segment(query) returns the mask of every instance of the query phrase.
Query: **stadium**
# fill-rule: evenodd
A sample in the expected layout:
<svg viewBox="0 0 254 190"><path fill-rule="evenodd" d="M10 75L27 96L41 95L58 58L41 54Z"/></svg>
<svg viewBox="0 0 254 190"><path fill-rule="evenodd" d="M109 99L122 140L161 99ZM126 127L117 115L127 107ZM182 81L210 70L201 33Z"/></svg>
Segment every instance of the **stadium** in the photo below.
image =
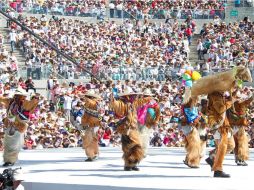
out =
<svg viewBox="0 0 254 190"><path fill-rule="evenodd" d="M207 189L251 189L251 170L254 163L254 108L253 104L254 92L253 78L254 74L254 0L55 0L0 0L0 144L2 169L22 167L23 176L22 185L26 190L57 189L184 189L192 190ZM5 189L3 179L0 175L0 188Z"/></svg>

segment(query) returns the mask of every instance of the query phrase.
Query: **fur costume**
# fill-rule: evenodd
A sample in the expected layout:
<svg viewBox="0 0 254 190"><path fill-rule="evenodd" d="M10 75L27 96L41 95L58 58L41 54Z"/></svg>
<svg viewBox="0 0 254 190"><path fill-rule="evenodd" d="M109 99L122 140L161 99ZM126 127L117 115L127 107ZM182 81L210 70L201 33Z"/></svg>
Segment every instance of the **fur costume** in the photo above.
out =
<svg viewBox="0 0 254 190"><path fill-rule="evenodd" d="M24 133L25 133L28 126L27 122L29 119L29 117L34 111L38 105L38 101L37 99L33 99L29 101L24 99L22 101L18 98L22 95L14 95L14 97L12 98L6 98L0 97L0 101L4 104L7 109L7 117L3 119L3 122L6 129L4 137L4 151L3 155L4 161L5 162L4 166L9 166L15 164L15 163L18 159L18 155L20 150L23 146L24 142Z"/></svg>
<svg viewBox="0 0 254 190"><path fill-rule="evenodd" d="M137 111L138 117L138 129L140 134L141 142L145 157L147 155L147 151L149 146L151 130L151 127L157 125L160 119L160 107L158 103L151 97L143 97L135 99L134 104L133 104Z"/></svg>
<svg viewBox="0 0 254 190"><path fill-rule="evenodd" d="M231 91L237 83L238 80L249 81L247 82L252 82L252 79L250 71L248 68L241 66L237 66L239 67L236 67L231 70L225 72L217 73L216 74L203 77L195 82L192 87L191 89L187 89L185 92L184 97L184 103L187 103L190 97L196 97L199 95L204 95L211 94L214 92L220 92Z"/></svg>
<svg viewBox="0 0 254 190"><path fill-rule="evenodd" d="M226 99L223 95L223 93L215 92L211 94L208 94L208 123L210 128L214 131L218 131L220 142L219 143L216 150L216 154L214 158L214 160L211 154L210 157L211 161L212 159L211 167L212 165L212 170L215 171L214 176L215 177L230 177L229 175L224 173L223 170L222 166L224 158L227 152L229 152L233 150L234 146L234 142L233 138L231 134L232 130L231 131L230 125L228 119L226 115L226 111L231 107L233 103L231 99L232 98Z"/></svg>
<svg viewBox="0 0 254 190"><path fill-rule="evenodd" d="M181 120L184 134L185 136L185 147L187 154L184 163L188 166L192 168L198 168L200 163L201 153L201 144L200 137L199 133L197 129L199 124L200 116L197 107L195 106L197 102L197 99L195 99L191 98L188 103L182 106L182 110L183 116Z"/></svg>
<svg viewBox="0 0 254 190"><path fill-rule="evenodd" d="M203 157L205 156L205 152L207 141L207 137L208 121L208 116L207 118L208 110L208 101L206 99L202 99L201 102L201 117L199 121L200 125L198 126L198 130L200 138L201 148L201 157Z"/></svg>
<svg viewBox="0 0 254 190"><path fill-rule="evenodd" d="M128 103L123 102L125 101L112 99L110 105L111 109L115 112L115 116L120 120L114 124L116 129L121 135L122 146L124 163L124 169L127 171L136 170L140 170L137 168L137 164L144 158L144 154L143 150L141 146L140 138L138 130L137 120L137 116L135 107Z"/></svg>
<svg viewBox="0 0 254 190"><path fill-rule="evenodd" d="M247 127L249 123L248 124L247 115L247 108L253 100L253 97L250 98L244 101L236 101L234 104L234 109L230 108L227 112L227 116L230 124L233 129L235 144L235 148L234 153L235 151L235 157L237 165L241 165L245 166L248 164L244 161L248 160L249 156L249 149L248 144L249 140L245 131L245 127Z"/></svg>
<svg viewBox="0 0 254 190"><path fill-rule="evenodd" d="M91 161L95 159L99 154L98 140L98 136L97 136L95 128L88 127L85 131L83 135L82 136L82 146L84 150L85 148L85 152L88 158L87 162L88 161Z"/></svg>
<svg viewBox="0 0 254 190"><path fill-rule="evenodd" d="M86 157L87 155L87 160L85 161L92 161L98 157L99 153L99 149L97 131L99 127L100 125L101 127L101 117L98 110L99 104L97 98L85 97L84 108L84 113L81 119L81 125L82 125L84 130L85 130L82 136L83 148L85 149Z"/></svg>

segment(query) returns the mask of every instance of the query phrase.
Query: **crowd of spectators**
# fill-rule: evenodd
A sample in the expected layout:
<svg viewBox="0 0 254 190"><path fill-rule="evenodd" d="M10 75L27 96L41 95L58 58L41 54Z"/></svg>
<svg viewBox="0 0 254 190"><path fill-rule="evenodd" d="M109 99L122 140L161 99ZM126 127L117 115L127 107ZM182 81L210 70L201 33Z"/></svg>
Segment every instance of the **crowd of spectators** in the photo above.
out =
<svg viewBox="0 0 254 190"><path fill-rule="evenodd" d="M139 81L144 80L155 80L162 81L171 75L172 68L179 68L188 65L189 48L191 43L193 34L196 28L196 24L192 18L188 17L184 22L180 23L176 20L170 20L162 24L152 24L147 21L143 24L127 20L122 25L117 25L114 21L89 24L79 20L68 20L64 18L59 19L55 17L48 19L44 14L40 18L30 17L24 17L20 14L17 19L30 28L34 33L47 40L53 45L66 53L70 56L82 67L103 78L112 78L115 80L120 80L131 79ZM80 68L58 56L57 53L46 46L42 43L38 43L36 39L30 34L13 23L10 29L17 34L17 39L16 43L22 50L27 59L27 65L29 69L38 70L36 78L40 78L39 74L43 69L45 74L52 69L54 73L60 73L66 78L70 79L75 78L83 78L87 76L85 72Z"/></svg>
<svg viewBox="0 0 254 190"><path fill-rule="evenodd" d="M199 19L203 19L214 18L216 15L222 18L226 17L225 16L225 7L227 1L223 0L180 0L170 1L154 0L148 1L124 0L109 0L91 1L69 0L27 0L23 1L19 0L5 0L8 4L18 12L27 11L34 13L73 16L94 17L99 16L97 17L102 18L107 15L107 10L109 10L109 14L110 18L129 18L144 19L142 18L160 19L173 18L186 19L188 15L192 15L195 18Z"/></svg>
<svg viewBox="0 0 254 190"><path fill-rule="evenodd" d="M142 19L146 18L153 19L161 19L172 18L185 19L189 15L196 19L212 19L218 15L221 19L225 18L225 8L230 1L224 0L176 0L172 1L156 0L145 1L131 0L109 0L91 1L69 0L4 0L0 3L0 7L8 4L11 7L18 12L27 11L33 13L45 14L60 15L72 16L95 17L102 19L109 13L110 18L131 18ZM232 0L232 4L236 7L253 7L253 0Z"/></svg>
<svg viewBox="0 0 254 190"><path fill-rule="evenodd" d="M129 0L125 1L111 1L109 5L110 13L111 18L115 17L122 18L122 17L129 18L134 17L138 19L142 19L146 17L152 19L162 19L171 18L185 19L189 16L187 15L191 15L195 18L200 19L205 19L212 18L216 15L221 16L219 17L224 18L225 1L221 0L198 0L200 1L192 0L186 0L164 1L160 0L142 1Z"/></svg>
<svg viewBox="0 0 254 190"><path fill-rule="evenodd" d="M180 122L181 114L181 102L184 89L181 85L180 81L154 82L120 81L94 82L83 84L65 83L60 84L56 78L52 77L48 80L48 96L43 96L36 93L32 95L40 99L39 107L35 113L30 116L29 126L26 134L24 148L29 149L81 147L82 143L81 137L82 133L79 129L84 106L83 94L88 91L92 91L103 98L99 104L101 114L103 114L103 122L98 132L99 146L120 146L120 136L111 127L114 122L114 116L110 110L109 102L111 94L117 91L120 93L126 88L130 88L137 92L143 93L147 88L152 91L159 102L162 114L158 126L154 127L151 133L150 140L150 145L156 147L160 146L175 147L179 147L184 146L184 137ZM254 147L254 123L253 121L254 111L253 106L248 112L248 116L250 124L247 130L251 138L250 147ZM254 91L253 87L244 87L241 91L242 96L249 97ZM212 134L208 133L207 147L213 147L215 143ZM5 117L6 108L0 103L0 118ZM5 96L11 96L7 92L3 91ZM1 129L3 133L3 127L1 124ZM19 87L24 86L19 83Z"/></svg>
<svg viewBox="0 0 254 190"><path fill-rule="evenodd" d="M11 89L16 87L18 83L17 79L15 78L17 73L18 67L18 63L16 57L6 49L4 45L7 41L7 40L4 35L0 34L0 95L2 95L4 94L4 90L11 90Z"/></svg>
<svg viewBox="0 0 254 190"><path fill-rule="evenodd" d="M68 79L80 78L84 78L88 77L84 69L88 70L99 77L106 79L111 78L114 80L150 80L163 81L168 78L180 76L180 69L186 67L192 67L188 61L190 51L189 46L192 41L192 36L196 29L196 22L190 17L181 23L174 19L162 24L154 24L147 22L143 24L129 20L118 26L114 21L89 24L78 20L70 20L54 18L49 19L43 15L40 18L19 16L18 19L29 27L37 34L51 42L56 47L63 51L73 58L83 69L77 67L73 64L58 56L56 52L52 50L43 44L38 42L34 37L14 24L10 26L12 31L10 34L16 34L16 42L11 43L13 47L15 44L21 48L27 59L28 77L32 76L32 72L38 80L42 77L46 78L52 73L58 73ZM203 76L213 72L225 70L239 64L249 66L252 72L254 71L253 42L253 23L246 17L243 21L226 24L219 17L215 17L213 22L204 24L199 37L197 46L198 56L200 60L205 60L196 65L195 69L200 70ZM40 76L42 72L44 76Z"/></svg>
<svg viewBox="0 0 254 190"><path fill-rule="evenodd" d="M200 33L200 37L198 40L197 51L198 49L199 59L205 59L205 63L200 66L204 69L211 70L224 70L229 68L233 66L244 65L249 67L253 76L254 58L254 51L253 53L254 45L254 40L253 35L254 29L254 25L252 21L251 22L247 16L242 21L238 22L231 22L227 24L218 18L215 18L213 23L208 23L204 25Z"/></svg>
<svg viewBox="0 0 254 190"><path fill-rule="evenodd" d="M175 19L162 24L152 24L146 21L142 24L138 22L134 23L128 20L121 25L111 22L106 22L89 24L78 20L59 19L55 17L48 19L44 15L39 18L19 16L17 18L34 32L75 59L81 66L91 70L94 74L103 68L103 74L116 80L109 80L100 83L95 81L85 84L61 83L54 77L55 73L61 73L69 78L83 74L81 70L57 55L57 53L38 41L31 35L13 23L9 23L10 34L8 37L0 36L1 58L1 68L3 72L1 80L3 86L0 90L3 96L11 96L14 89L18 87L34 91L34 96L40 99L40 104L35 114L31 115L29 126L26 135L24 149L40 148L75 147L81 146L81 133L78 129L83 111L83 103L82 94L91 89L102 96L101 111L104 115L104 122L98 133L99 140L101 146L118 146L120 142L120 136L110 128L110 123L114 119L109 107L110 94L116 92L121 93L124 89L129 88L136 92L142 93L147 89L151 90L159 102L162 114L159 125L154 128L151 134L151 146L183 146L184 137L180 124L182 95L184 90L180 81L165 73L165 69L174 69L179 77L188 69L200 70L204 76L213 68L222 69L227 69L233 65L246 64L250 66L253 61L250 59L253 48L252 36L253 26L248 17L239 23L226 24L216 17L213 23L205 25L200 34L200 45L202 52L199 57L206 60L204 65L208 65L208 69L202 69L199 65L193 66L188 62L189 46L192 42L192 34L195 30L195 23L190 16L181 24ZM38 79L40 78L41 69L48 68L53 71L47 84L48 96L43 96L36 93L31 78L25 81L21 78L17 80L13 69L11 64L14 59L12 53L17 47L21 48L27 59L28 68L35 68ZM254 111L252 107L248 113L250 124L247 130L251 138L250 147L254 147L254 123L252 119L254 115ZM232 53L232 57L223 57L229 54L220 54L219 61L213 60L212 51L216 54L221 50L226 52L228 46L228 51ZM243 96L248 97L254 92L252 87L245 87L240 91ZM0 105L0 118L4 117L6 113L5 105ZM208 134L207 146L214 146L213 136ZM11 53L4 48L5 41L11 41ZM114 71L120 67L122 78L117 78ZM229 60L225 67L219 62L222 60ZM203 54L209 54L207 58ZM163 69L160 74L159 68ZM3 133L3 124L1 128Z"/></svg>
<svg viewBox="0 0 254 190"><path fill-rule="evenodd" d="M5 4L9 4L9 6L13 8L15 11L20 12L27 11L27 12L43 14L63 15L70 16L74 16L93 17L102 15L103 17L106 13L106 2L105 0L95 1L91 1L69 0L4 0Z"/></svg>

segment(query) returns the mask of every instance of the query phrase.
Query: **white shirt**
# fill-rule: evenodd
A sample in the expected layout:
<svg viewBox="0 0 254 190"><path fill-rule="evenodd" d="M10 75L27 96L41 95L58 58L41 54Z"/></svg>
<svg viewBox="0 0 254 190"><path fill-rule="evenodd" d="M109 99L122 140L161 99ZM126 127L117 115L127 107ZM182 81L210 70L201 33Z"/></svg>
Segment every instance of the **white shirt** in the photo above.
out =
<svg viewBox="0 0 254 190"><path fill-rule="evenodd" d="M197 46L197 50L201 50L201 52L204 48L202 42L200 42Z"/></svg>
<svg viewBox="0 0 254 190"><path fill-rule="evenodd" d="M41 20L43 22L47 22L47 18L45 17L41 17L40 21Z"/></svg>
<svg viewBox="0 0 254 190"><path fill-rule="evenodd" d="M214 19L214 24L216 25L220 25L221 20L219 19L221 18L218 18Z"/></svg>
<svg viewBox="0 0 254 190"><path fill-rule="evenodd" d="M10 35L10 41L12 41L16 42L16 40L17 34L14 32L12 32L8 35Z"/></svg>
<svg viewBox="0 0 254 190"><path fill-rule="evenodd" d="M64 96L64 106L63 104L64 109L66 109L71 110L72 108L72 98L69 96Z"/></svg>
<svg viewBox="0 0 254 190"><path fill-rule="evenodd" d="M117 10L122 10L123 8L123 6L121 2L120 4L119 4L116 6Z"/></svg>
<svg viewBox="0 0 254 190"><path fill-rule="evenodd" d="M110 9L114 9L115 7L116 6L112 3L109 3L109 7Z"/></svg>
<svg viewBox="0 0 254 190"><path fill-rule="evenodd" d="M13 12L9 12L8 14L11 18L15 18L15 12L11 11Z"/></svg>

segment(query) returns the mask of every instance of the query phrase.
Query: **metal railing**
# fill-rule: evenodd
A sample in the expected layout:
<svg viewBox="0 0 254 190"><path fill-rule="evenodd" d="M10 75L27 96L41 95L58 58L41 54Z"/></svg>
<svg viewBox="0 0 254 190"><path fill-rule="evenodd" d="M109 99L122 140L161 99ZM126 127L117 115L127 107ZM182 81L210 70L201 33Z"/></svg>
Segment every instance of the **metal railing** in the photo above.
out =
<svg viewBox="0 0 254 190"><path fill-rule="evenodd" d="M218 16L222 19L225 19L225 10L219 10L193 9L180 9L166 10L160 9L162 10L156 10L152 11L147 14L144 14L138 10L130 10L126 9L123 11L114 9L110 9L109 11L110 15L109 13L110 18L124 18L128 19L129 18L133 18L129 15L131 15L137 19L144 19L145 17L149 19L165 19L170 18L185 19L190 15L191 15L193 19L212 19L216 16Z"/></svg>
<svg viewBox="0 0 254 190"><path fill-rule="evenodd" d="M206 9L177 9L163 10L165 9L152 10L147 14L142 13L140 10L134 10L127 9L121 10L105 8L90 8L84 9L77 6L66 6L68 7L61 6L57 6L49 8L36 4L32 7L17 8L15 9L18 13L22 10L28 13L37 14L44 14L53 15L66 16L89 17L93 17L102 20L105 18L133 19L139 20L145 18L152 19L165 19L169 18L186 19L188 15L192 15L192 18L197 19L212 19L216 16L218 16L222 19L225 19L225 10L213 9L210 10ZM5 11L9 6L2 4L2 7ZM1 9L1 3L0 6Z"/></svg>
<svg viewBox="0 0 254 190"><path fill-rule="evenodd" d="M128 67L122 66L114 68L105 67L98 71L96 76L101 80L99 81L111 80L116 81L120 80L120 81L124 80L147 81L165 81L168 79L178 80L181 78L181 74L179 73L180 69L179 67L174 68L169 66L164 67L166 68L158 67L148 67L144 68L136 67ZM31 77L35 80L44 80L49 78L49 76L53 74L52 69L47 64L39 68L34 67L30 68L25 66L19 69L19 76L24 78ZM58 78L64 81L80 79L85 80L89 80L90 76L85 73L79 73L78 75L76 71L72 78L67 72L58 70L57 73ZM204 76L225 71L231 68L224 69L220 68L213 68L208 71L203 71L202 69L199 71L203 77ZM253 79L254 77L254 68L250 68Z"/></svg>
<svg viewBox="0 0 254 190"><path fill-rule="evenodd" d="M93 8L83 9L78 7L72 6L62 7L64 6L58 6L50 8L45 7L38 5L33 6L35 7L29 8L26 10L30 13L37 14L45 14L56 15L69 16L88 17L97 17L97 18L106 16L106 9L98 8Z"/></svg>
<svg viewBox="0 0 254 190"><path fill-rule="evenodd" d="M122 10L112 9L107 8L107 9L89 9L85 12L82 12L79 8L71 9L61 7L57 7L50 9L45 8L38 6L28 10L29 13L38 14L60 15L65 16L94 17L99 19L103 19L107 17L112 18L116 18L123 19L121 18L130 19L143 19L146 17L150 19L162 19L171 18L186 19L190 14L195 19L212 19L215 17L213 16L218 16L222 19L225 19L225 10L210 10L190 9L168 10L160 10L152 11L148 14L144 14L138 10L130 10L126 9Z"/></svg>
<svg viewBox="0 0 254 190"><path fill-rule="evenodd" d="M52 50L56 52L58 56L60 56L65 59L77 66L77 68L79 68L84 72L85 72L91 76L98 80L99 79L90 72L91 71L86 70L86 68L81 67L73 58L62 51L60 50L56 47L47 41L43 39L38 35L33 32L33 31L23 24L19 22L19 21L14 18L13 18L6 13L6 12L1 9L0 10L0 14L1 14L9 20L9 21L13 22L22 28L22 30L23 30L27 31L30 35L34 36L36 40L37 40L41 43L43 43L43 45L47 46Z"/></svg>

